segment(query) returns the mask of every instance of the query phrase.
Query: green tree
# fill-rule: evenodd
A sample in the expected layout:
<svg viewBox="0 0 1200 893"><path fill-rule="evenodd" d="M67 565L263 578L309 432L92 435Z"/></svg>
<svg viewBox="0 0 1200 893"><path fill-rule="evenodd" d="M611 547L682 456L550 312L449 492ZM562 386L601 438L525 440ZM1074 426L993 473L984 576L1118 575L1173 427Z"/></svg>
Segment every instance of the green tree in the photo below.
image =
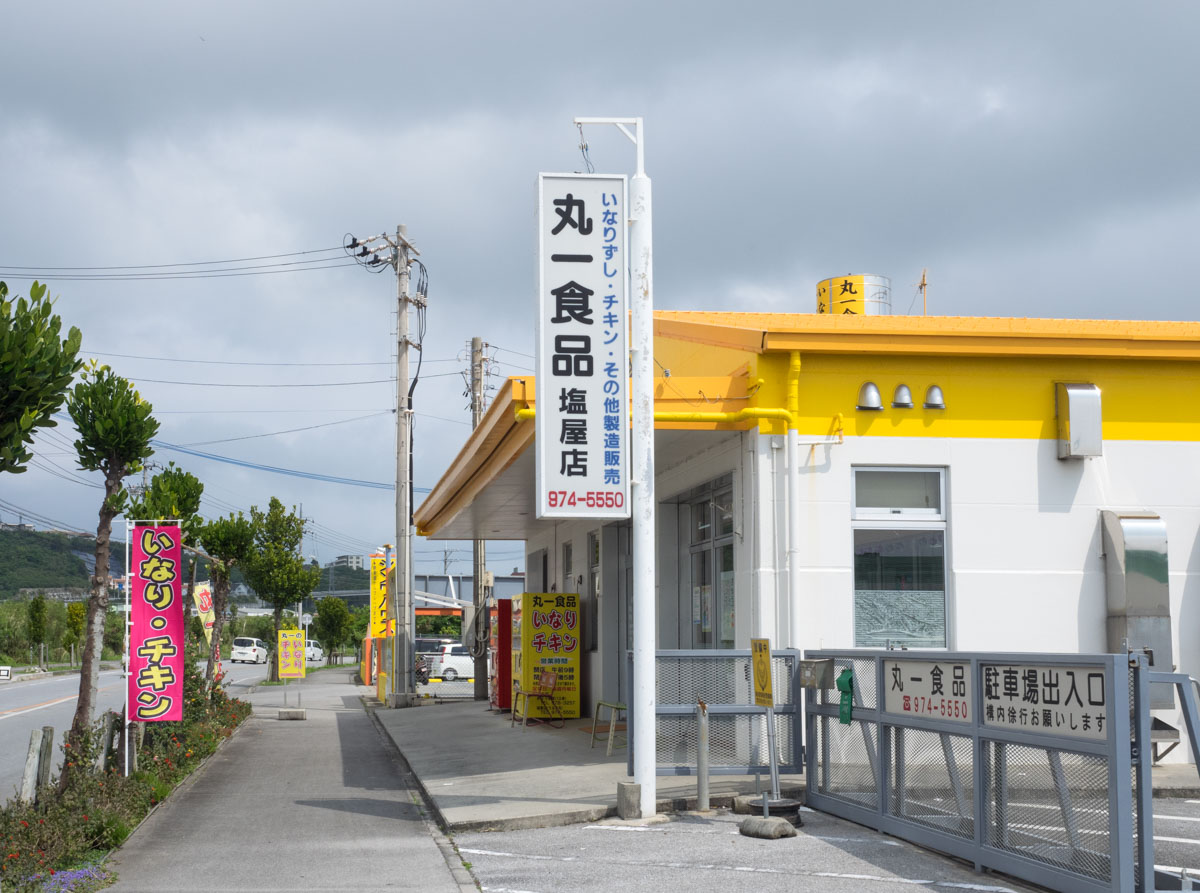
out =
<svg viewBox="0 0 1200 893"><path fill-rule="evenodd" d="M312 593L320 572L306 565L300 551L305 523L294 511L288 513L278 498L272 497L266 513L252 506L251 514L254 531L254 547L243 569L248 582L260 598L272 606L274 615L274 630L276 634L270 641L273 646L282 627L283 612ZM278 653L271 665L270 681L278 681Z"/></svg>
<svg viewBox="0 0 1200 893"><path fill-rule="evenodd" d="M246 560L254 545L254 530L250 521L239 512L224 518L216 519L204 525L199 532L199 540L209 557L213 588L214 625L205 677L206 686L211 689L218 658L230 585L230 575L234 566Z"/></svg>
<svg viewBox="0 0 1200 893"><path fill-rule="evenodd" d="M27 635L32 645L36 647L46 643L46 598L42 595L37 595L27 603Z"/></svg>
<svg viewBox="0 0 1200 893"><path fill-rule="evenodd" d="M342 599L332 596L327 596L318 601L316 607L317 612L312 625L317 638L324 643L327 650L327 664L332 664L335 649L339 648L349 639L352 619L346 604Z"/></svg>
<svg viewBox="0 0 1200 893"><path fill-rule="evenodd" d="M66 633L64 646L79 645L82 639L86 621L87 606L82 602L70 602L66 608Z"/></svg>
<svg viewBox="0 0 1200 893"><path fill-rule="evenodd" d="M153 476L145 492L130 503L129 516L136 519L156 521L179 520L182 529L184 544L195 546L205 521L198 515L204 486L199 479L170 462L167 467Z"/></svg>
<svg viewBox="0 0 1200 893"><path fill-rule="evenodd" d="M154 452L151 444L160 424L152 417L152 405L140 396L130 381L93 362L69 395L67 406L79 434L75 444L80 467L86 470L100 470L104 476L105 497L100 506L95 548L95 566L88 603L78 702L68 738L73 747L81 744L91 721L95 701L109 601L109 557L112 520L125 509L128 495L122 479L141 468L141 463ZM65 790L69 774L65 767L60 778L60 790Z"/></svg>
<svg viewBox="0 0 1200 893"><path fill-rule="evenodd" d="M62 405L73 376L83 365L77 357L81 341L80 330L71 326L66 338L60 338L62 325L60 317L52 312L54 303L46 298L47 287L34 280L27 298L9 299L7 285L0 281L0 382L4 383L0 390L0 472L23 472L32 455L26 445L32 442L35 428L57 426L52 416Z"/></svg>

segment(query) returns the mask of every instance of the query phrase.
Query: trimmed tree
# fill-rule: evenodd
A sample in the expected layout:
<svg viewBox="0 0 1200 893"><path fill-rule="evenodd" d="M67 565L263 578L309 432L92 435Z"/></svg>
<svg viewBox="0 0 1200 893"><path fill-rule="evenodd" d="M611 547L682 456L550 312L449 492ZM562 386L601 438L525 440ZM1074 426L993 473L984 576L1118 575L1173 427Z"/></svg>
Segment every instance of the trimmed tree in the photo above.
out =
<svg viewBox="0 0 1200 893"><path fill-rule="evenodd" d="M319 579L320 570L306 566L300 551L305 523L294 511L288 513L279 499L272 496L267 512L251 507L251 521L254 531L254 547L243 569L247 581L261 599L273 607L275 637L272 644L278 641L278 633L282 626L282 612L311 594ZM276 658L271 664L270 681L278 681L278 648Z"/></svg>
<svg viewBox="0 0 1200 893"><path fill-rule="evenodd" d="M333 664L334 650L345 643L349 637L351 625L351 615L344 601L336 596L326 596L317 602L313 626L317 636L327 645L327 665Z"/></svg>
<svg viewBox="0 0 1200 893"><path fill-rule="evenodd" d="M208 522L200 529L199 540L210 559L210 569L213 582L213 597L214 623L205 678L207 688L211 691L217 664L230 585L230 575L234 566L246 560L254 545L254 531L250 521L240 513Z"/></svg>
<svg viewBox="0 0 1200 893"><path fill-rule="evenodd" d="M125 516L129 519L155 521L178 520L182 529L182 547L190 553L190 573L183 573L181 568L180 580L189 579L188 596L183 605L185 621L192 616L191 594L195 587L197 538L204 521L198 514L204 486L198 478L169 462L167 467L161 470L151 478L149 485L139 498L132 499ZM182 597L183 585L179 590Z"/></svg>
<svg viewBox="0 0 1200 893"><path fill-rule="evenodd" d="M152 417L152 405L138 394L131 382L115 374L107 367L93 363L69 395L67 406L79 434L75 444L80 467L85 470L100 470L104 476L105 497L100 507L95 549L95 571L91 579L81 666L79 697L68 740L72 746L79 746L89 726L96 698L98 676L109 602L109 561L112 520L125 510L128 495L122 483L125 477L139 470L143 461L154 453L151 443L160 424ZM59 788L65 790L69 773L64 765Z"/></svg>
<svg viewBox="0 0 1200 893"><path fill-rule="evenodd" d="M0 382L5 383L0 389L0 472L22 473L32 454L26 445L32 443L35 428L57 426L52 416L62 405L73 377L83 365L77 357L82 337L78 328L71 327L65 339L61 337L61 318L52 312L52 301L46 298L46 286L34 280L28 298L9 299L7 285L0 281Z"/></svg>

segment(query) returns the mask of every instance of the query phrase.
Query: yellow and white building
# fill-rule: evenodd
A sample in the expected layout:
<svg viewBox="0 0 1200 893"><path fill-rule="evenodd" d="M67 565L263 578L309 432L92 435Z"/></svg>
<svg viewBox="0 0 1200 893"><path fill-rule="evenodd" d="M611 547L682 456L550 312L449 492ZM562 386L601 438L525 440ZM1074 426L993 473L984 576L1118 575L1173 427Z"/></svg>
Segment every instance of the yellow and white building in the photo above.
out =
<svg viewBox="0 0 1200 893"><path fill-rule="evenodd" d="M1200 675L1200 323L662 311L655 313L658 646L662 648L748 648L751 637L768 637L776 647L906 647L1009 651L1092 652L1120 649L1120 642L1154 647L1158 667ZM623 698L631 641L629 526L625 523L538 520L535 516L534 381L512 377L415 516L420 534L434 538L525 540L528 589L580 592L585 622L582 705ZM1158 716L1178 728L1170 709Z"/></svg>

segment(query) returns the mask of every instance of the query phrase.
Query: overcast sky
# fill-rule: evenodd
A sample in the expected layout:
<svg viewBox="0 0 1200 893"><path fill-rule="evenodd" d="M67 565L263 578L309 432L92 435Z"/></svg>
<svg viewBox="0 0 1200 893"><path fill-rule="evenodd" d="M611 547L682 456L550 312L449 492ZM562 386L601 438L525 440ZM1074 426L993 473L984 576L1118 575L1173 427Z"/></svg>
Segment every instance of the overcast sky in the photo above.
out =
<svg viewBox="0 0 1200 893"><path fill-rule="evenodd" d="M582 169L573 115L645 116L647 169L654 182L656 305L665 309L813 311L816 280L853 271L891 276L894 313L920 309L914 285L928 267L931 314L1196 320L1194 271L1200 219L1198 3L1005 3L602 2L252 3L64 3L9 3L0 8L0 278L21 294L34 274L49 285L65 322L82 329L84 350L135 382L162 422L159 439L236 460L371 482L394 482L395 277L341 264L341 241L406 226L429 272L428 327L416 403L416 485L432 487L470 430L463 376L472 335L490 344L492 383L532 369L536 173ZM305 548L323 562L394 539L393 493L271 473L160 448L153 461L174 461L205 481L207 516L282 498L318 523ZM16 521L12 505L75 529L95 530L99 476L75 470L70 421L37 441L38 468L0 478L0 521ZM223 261L300 253L257 263L313 261L303 273L105 281L67 269ZM596 171L632 173L633 148L614 128L585 130ZM519 544L492 543L488 566L501 573L524 565ZM418 541L417 573L442 570L442 544ZM451 569L470 572L470 550L455 543Z"/></svg>

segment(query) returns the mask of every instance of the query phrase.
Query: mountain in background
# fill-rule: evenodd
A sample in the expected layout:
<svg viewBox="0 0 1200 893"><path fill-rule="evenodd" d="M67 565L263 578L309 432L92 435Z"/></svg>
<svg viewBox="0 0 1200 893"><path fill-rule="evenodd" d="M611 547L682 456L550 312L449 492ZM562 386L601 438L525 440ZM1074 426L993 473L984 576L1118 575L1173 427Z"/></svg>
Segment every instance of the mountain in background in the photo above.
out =
<svg viewBox="0 0 1200 893"><path fill-rule="evenodd" d="M46 589L74 588L87 589L95 566L95 536L5 528L0 528L0 600L14 598L19 590L27 588ZM125 575L126 547L125 541L114 538L111 543L109 574L114 580ZM209 578L207 561L200 559L196 579L203 581ZM244 581L236 567L231 579L234 586Z"/></svg>

